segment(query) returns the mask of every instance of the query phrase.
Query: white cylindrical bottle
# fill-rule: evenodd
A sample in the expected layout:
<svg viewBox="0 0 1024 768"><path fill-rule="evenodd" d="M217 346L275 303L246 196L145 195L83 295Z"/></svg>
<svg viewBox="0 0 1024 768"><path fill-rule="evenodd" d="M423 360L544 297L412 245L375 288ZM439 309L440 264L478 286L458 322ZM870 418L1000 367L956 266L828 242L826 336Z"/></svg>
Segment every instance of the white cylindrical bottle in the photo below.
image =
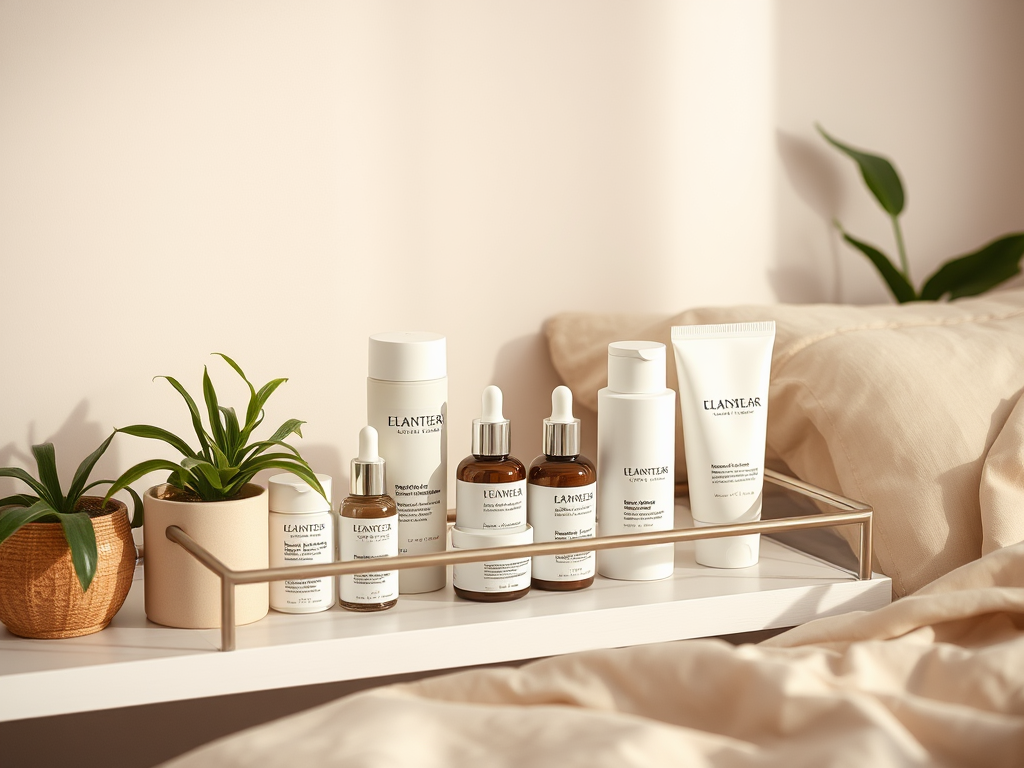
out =
<svg viewBox="0 0 1024 768"><path fill-rule="evenodd" d="M334 562L334 518L330 503L331 489L331 477L323 474L316 475L327 496L326 500L303 480L294 474L286 473L271 476L268 481L270 568ZM270 608L287 613L310 613L330 609L335 601L334 577L326 577L270 582Z"/></svg>
<svg viewBox="0 0 1024 768"><path fill-rule="evenodd" d="M398 504L399 554L421 554L445 551L446 542L447 506L447 406L446 339L439 334L423 332L392 332L370 336L367 388L367 422L378 432L380 456L387 462L387 493ZM400 570L400 592L405 594L429 592L445 588L446 572L443 566Z"/></svg>
<svg viewBox="0 0 1024 768"><path fill-rule="evenodd" d="M674 526L674 449L675 391L666 388L665 345L656 342L626 341L609 344L608 386L598 392L598 530L600 537L667 530ZM674 567L674 544L657 545L598 551L598 573L608 578L628 580L654 580L671 577Z"/></svg>

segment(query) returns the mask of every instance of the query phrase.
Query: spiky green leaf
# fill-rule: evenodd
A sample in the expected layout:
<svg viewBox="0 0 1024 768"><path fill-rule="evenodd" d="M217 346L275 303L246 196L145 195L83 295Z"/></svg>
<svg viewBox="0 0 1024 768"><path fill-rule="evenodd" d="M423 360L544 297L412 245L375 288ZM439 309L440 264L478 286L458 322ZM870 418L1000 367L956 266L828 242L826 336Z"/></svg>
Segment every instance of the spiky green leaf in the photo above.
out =
<svg viewBox="0 0 1024 768"><path fill-rule="evenodd" d="M183 398L186 402L189 409L194 430L198 439L203 453L206 458L211 458L209 447L209 439L203 427L199 410L195 401L187 391L175 378L168 376L158 376L157 378L162 378L168 381L172 386Z"/></svg>
<svg viewBox="0 0 1024 768"><path fill-rule="evenodd" d="M948 293L951 299L980 294L1019 274L1021 270L1021 260L1024 255L1024 233L1013 233L993 241L974 252L948 261L928 279L921 291L921 299L938 300Z"/></svg>
<svg viewBox="0 0 1024 768"><path fill-rule="evenodd" d="M37 465L37 472L39 479L47 491L45 495L41 494L41 497L48 501L54 509L61 512L66 511L64 507L65 499L60 484L56 467L55 450L52 443L33 445L31 449Z"/></svg>
<svg viewBox="0 0 1024 768"><path fill-rule="evenodd" d="M132 483L153 472L163 470L169 470L181 484L187 482L189 475L185 468L166 459L153 459L138 463L124 472L110 487L104 497L104 502L119 491L125 489Z"/></svg>
<svg viewBox="0 0 1024 768"><path fill-rule="evenodd" d="M71 555L72 563L83 592L88 590L95 575L98 562L98 553L95 533L90 516L85 511L58 515Z"/></svg>
<svg viewBox="0 0 1024 768"><path fill-rule="evenodd" d="M232 407L219 406L219 410L224 417L225 431L226 451L233 463L240 447L240 429L236 413Z"/></svg>
<svg viewBox="0 0 1024 768"><path fill-rule="evenodd" d="M903 187L898 173L890 161L883 157L850 147L828 134L820 124L816 124L816 128L829 143L851 158L858 164L864 181L883 209L892 216L898 216L904 208L905 198Z"/></svg>
<svg viewBox="0 0 1024 768"><path fill-rule="evenodd" d="M281 441L292 434L296 434L300 437L302 437L300 425L307 423L305 421L294 419L289 419L274 432L268 440L270 442L276 442Z"/></svg>
<svg viewBox="0 0 1024 768"><path fill-rule="evenodd" d="M211 434L215 443L227 454L224 431L218 406L219 405L216 392L208 372L208 368L204 365L203 386L203 392L204 398L207 408Z"/></svg>
<svg viewBox="0 0 1024 768"><path fill-rule="evenodd" d="M144 438L158 440L166 443L186 457L197 458L197 453L180 437L164 429L148 425L139 424L118 428L116 432Z"/></svg>
<svg viewBox="0 0 1024 768"><path fill-rule="evenodd" d="M0 543L2 543L24 525L31 522L42 521L54 521L59 515L47 501L39 500L28 507L12 507L0 512Z"/></svg>
<svg viewBox="0 0 1024 768"><path fill-rule="evenodd" d="M5 468L0 468L0 477L9 477L20 480L26 484L42 499L49 501L48 495L46 489L40 481L33 477L26 471L20 468L14 467L7 467Z"/></svg>
<svg viewBox="0 0 1024 768"><path fill-rule="evenodd" d="M836 225L845 241L862 252L871 261L882 276L896 300L900 303L916 301L918 297L913 287L902 273L898 270L887 256L876 248L845 233L837 223Z"/></svg>
<svg viewBox="0 0 1024 768"><path fill-rule="evenodd" d="M40 500L37 496L26 494L16 494L6 497L0 498L0 509L9 506L28 507Z"/></svg>
<svg viewBox="0 0 1024 768"><path fill-rule="evenodd" d="M123 489L129 493L133 501L133 510L131 520L131 528L137 528L142 525L144 517L144 505L138 493L129 486ZM98 480L89 484L83 489L83 493L97 486L105 484L113 484L112 480Z"/></svg>
<svg viewBox="0 0 1024 768"><path fill-rule="evenodd" d="M193 477L202 476L210 485L214 490L221 490L223 487L218 469L210 463L204 460L186 458L181 461L181 465L188 470Z"/></svg>
<svg viewBox="0 0 1024 768"><path fill-rule="evenodd" d="M99 459L105 453L116 433L116 429L95 451L85 458L79 466L73 478L67 494L66 505L73 510L84 491L90 475Z"/></svg>

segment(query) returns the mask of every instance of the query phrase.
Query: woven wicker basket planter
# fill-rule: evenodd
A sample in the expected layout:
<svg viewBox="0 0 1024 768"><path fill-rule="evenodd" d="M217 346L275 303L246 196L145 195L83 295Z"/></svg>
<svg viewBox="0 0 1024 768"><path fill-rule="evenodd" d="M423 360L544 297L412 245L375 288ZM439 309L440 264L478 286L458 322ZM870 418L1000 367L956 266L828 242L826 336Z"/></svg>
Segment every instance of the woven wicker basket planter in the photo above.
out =
<svg viewBox="0 0 1024 768"><path fill-rule="evenodd" d="M132 584L136 555L126 505L112 499L113 511L100 514L92 518L98 549L98 563L96 573L88 591L83 593L72 564L70 550L65 540L60 523L28 523L0 545L0 619L13 634L31 638L67 638L95 633L106 627L122 605ZM102 499L96 497L83 497L78 508L85 511L101 509Z"/></svg>

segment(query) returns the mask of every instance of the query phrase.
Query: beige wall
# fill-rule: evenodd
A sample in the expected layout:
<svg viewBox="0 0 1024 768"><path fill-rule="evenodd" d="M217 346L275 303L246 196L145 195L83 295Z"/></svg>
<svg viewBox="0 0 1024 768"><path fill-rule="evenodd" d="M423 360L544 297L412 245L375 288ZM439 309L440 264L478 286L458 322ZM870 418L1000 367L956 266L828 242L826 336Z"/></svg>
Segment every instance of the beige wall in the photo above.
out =
<svg viewBox="0 0 1024 768"><path fill-rule="evenodd" d="M481 387L493 382L504 387L521 459L533 458L554 375L540 331L545 318L564 310L672 313L694 305L787 301L887 301L878 279L857 256L839 247L826 222L838 214L850 230L888 247L892 235L851 167L813 135L815 119L849 141L892 154L908 182L907 238L917 279L941 260L1012 228L1024 229L1024 152L1021 148L1024 4L1018 2L747 0L723 2L416 2L412 3L0 2L0 262L4 316L0 465L24 462L28 444L52 437L67 467L116 425L146 421L189 433L183 404L155 374L172 374L197 391L204 363L228 394L243 395L212 351L231 353L256 380L292 377L270 402L268 420L308 419L302 446L315 466L344 480L363 419L367 334L386 329L434 329L449 336L451 464L466 454ZM155 444L119 437L103 466L108 475L161 450Z"/></svg>

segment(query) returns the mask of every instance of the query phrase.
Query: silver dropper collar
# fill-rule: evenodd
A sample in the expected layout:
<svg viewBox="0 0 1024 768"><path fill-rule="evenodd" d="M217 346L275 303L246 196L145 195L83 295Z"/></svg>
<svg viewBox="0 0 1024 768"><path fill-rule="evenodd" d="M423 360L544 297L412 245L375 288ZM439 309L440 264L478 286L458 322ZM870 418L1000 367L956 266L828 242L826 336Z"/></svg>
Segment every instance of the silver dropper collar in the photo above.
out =
<svg viewBox="0 0 1024 768"><path fill-rule="evenodd" d="M376 496L385 494L385 462L378 454L378 435L374 427L366 426L359 433L359 455L351 461L350 486L350 494L354 496Z"/></svg>
<svg viewBox="0 0 1024 768"><path fill-rule="evenodd" d="M477 456L495 457L506 456L510 453L510 422L502 416L502 394L499 388L493 385L485 388L482 395L482 411L481 418L473 419L472 442L472 455Z"/></svg>
<svg viewBox="0 0 1024 768"><path fill-rule="evenodd" d="M573 417L572 410L572 393L566 386L558 386L552 393L552 412L551 416L543 420L543 453L548 456L557 457L574 457L580 455L580 420Z"/></svg>

